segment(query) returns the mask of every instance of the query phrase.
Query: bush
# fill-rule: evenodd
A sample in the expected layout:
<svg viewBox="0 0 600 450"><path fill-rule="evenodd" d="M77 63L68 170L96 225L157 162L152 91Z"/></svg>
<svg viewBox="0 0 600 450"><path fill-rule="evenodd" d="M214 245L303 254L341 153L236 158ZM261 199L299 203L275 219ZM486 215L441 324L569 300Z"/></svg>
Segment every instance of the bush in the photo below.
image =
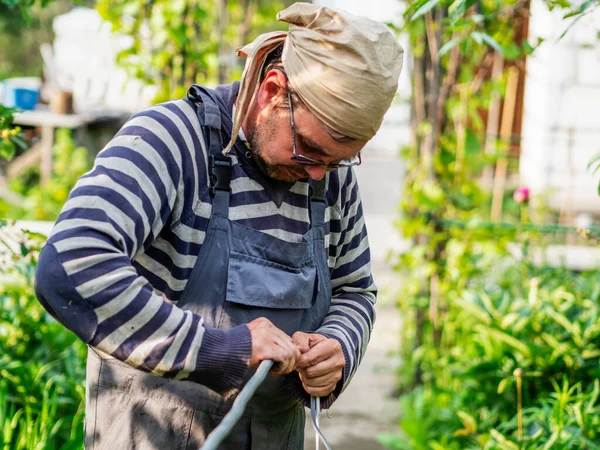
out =
<svg viewBox="0 0 600 450"><path fill-rule="evenodd" d="M2 259L0 266L0 430L0 449L28 450L83 449L83 419L85 400L85 345L48 315L34 297L33 281L38 254L44 237L33 233L23 232L2 222L0 226L0 255Z"/></svg>
<svg viewBox="0 0 600 450"><path fill-rule="evenodd" d="M401 427L406 436L402 438L384 437L383 441L392 449L475 449L514 450L545 449L598 449L600 444L600 279L597 272L574 273L567 270L547 267L538 268L526 262L511 262L498 258L495 271L472 278L464 289L455 292L443 319L440 343L426 342L415 350L406 371L418 366L421 373L422 384L403 397ZM404 337L407 349L413 345L412 335L407 333Z"/></svg>
<svg viewBox="0 0 600 450"><path fill-rule="evenodd" d="M90 167L87 148L80 146L76 146L69 129L58 129L56 137L56 142L53 148L53 172L49 181L44 185L40 187L40 174L37 168L30 169L17 178L11 180L10 187L12 191L24 197L23 204L15 205L0 199L0 217L21 220L41 220L54 221L58 216L72 189L77 181Z"/></svg>

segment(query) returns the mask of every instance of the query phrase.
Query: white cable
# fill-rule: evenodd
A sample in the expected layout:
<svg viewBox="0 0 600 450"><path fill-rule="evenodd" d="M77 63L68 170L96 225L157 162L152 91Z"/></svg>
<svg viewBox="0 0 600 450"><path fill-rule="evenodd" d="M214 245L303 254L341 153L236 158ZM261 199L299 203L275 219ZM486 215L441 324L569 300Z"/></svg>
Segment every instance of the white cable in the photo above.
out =
<svg viewBox="0 0 600 450"><path fill-rule="evenodd" d="M320 398L311 396L311 416L313 428L315 430L316 446L316 450L319 450L320 446L319 442L321 441L325 446L326 450L332 450L330 445L325 438L319 427L320 403Z"/></svg>

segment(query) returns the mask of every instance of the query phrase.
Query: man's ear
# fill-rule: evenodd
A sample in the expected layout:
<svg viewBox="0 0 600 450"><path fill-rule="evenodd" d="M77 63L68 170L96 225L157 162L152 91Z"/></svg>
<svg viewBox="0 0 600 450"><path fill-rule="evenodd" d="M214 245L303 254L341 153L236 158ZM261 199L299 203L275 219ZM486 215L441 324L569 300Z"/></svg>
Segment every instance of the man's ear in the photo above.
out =
<svg viewBox="0 0 600 450"><path fill-rule="evenodd" d="M271 69L266 75L259 88L257 95L257 104L260 110L267 109L276 109L286 97L287 79L283 72L277 69Z"/></svg>

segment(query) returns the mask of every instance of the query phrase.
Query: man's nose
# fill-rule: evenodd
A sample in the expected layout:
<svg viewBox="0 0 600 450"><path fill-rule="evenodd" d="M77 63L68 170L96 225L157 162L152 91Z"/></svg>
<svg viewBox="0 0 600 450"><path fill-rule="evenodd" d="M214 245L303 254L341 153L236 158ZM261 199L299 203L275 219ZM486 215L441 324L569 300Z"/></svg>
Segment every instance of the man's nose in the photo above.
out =
<svg viewBox="0 0 600 450"><path fill-rule="evenodd" d="M310 178L317 181L322 179L327 171L327 168L324 166L310 166L308 165L304 167L304 170L309 174Z"/></svg>

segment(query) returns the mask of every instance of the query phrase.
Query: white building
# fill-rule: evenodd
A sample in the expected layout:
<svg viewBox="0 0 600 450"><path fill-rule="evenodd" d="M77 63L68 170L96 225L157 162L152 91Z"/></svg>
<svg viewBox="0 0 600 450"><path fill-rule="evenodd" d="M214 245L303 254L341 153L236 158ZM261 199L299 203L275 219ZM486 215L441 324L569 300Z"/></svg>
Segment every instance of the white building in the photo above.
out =
<svg viewBox="0 0 600 450"><path fill-rule="evenodd" d="M600 197L597 192L598 174L594 177L587 166L593 155L600 153L600 29L600 7L577 22L561 40L560 36L569 26L563 19L560 11L549 11L542 0L533 0L531 5L530 30L530 41L534 42L540 37L546 39L527 61L527 71L523 125L522 157L520 166L522 182L537 192L552 189L555 193L551 200L554 208L573 215L583 212L600 213Z"/></svg>
<svg viewBox="0 0 600 450"><path fill-rule="evenodd" d="M570 24L562 18L564 12L557 10L550 12L542 0L532 0L529 30L529 40L536 43L539 37L545 40L527 61L520 171L522 184L531 188L533 192L553 192L550 201L553 208L572 216L583 212L600 213L600 197L597 191L599 179L586 168L591 158L600 152L600 7L573 25L564 37L560 37ZM407 55L399 89L401 104L395 105L387 116L381 131L371 144L390 155L401 145L408 143L408 126L410 86L409 75L410 55ZM370 2L359 0L314 0L321 4L386 22L399 23L402 11L402 2L398 0L374 0Z"/></svg>

